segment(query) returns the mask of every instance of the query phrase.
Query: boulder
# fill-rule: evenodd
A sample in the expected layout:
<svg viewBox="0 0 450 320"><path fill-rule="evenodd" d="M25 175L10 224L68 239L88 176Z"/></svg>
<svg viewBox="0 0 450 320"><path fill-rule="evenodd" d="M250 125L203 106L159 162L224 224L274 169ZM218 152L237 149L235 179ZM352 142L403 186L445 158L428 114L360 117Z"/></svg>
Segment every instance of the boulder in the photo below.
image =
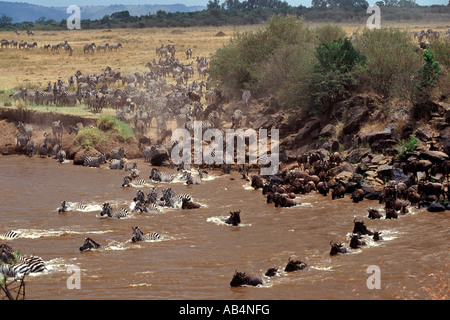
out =
<svg viewBox="0 0 450 320"><path fill-rule="evenodd" d="M434 163L439 163L449 159L449 155L444 152L439 151L423 150L420 153L419 157L425 159L429 160Z"/></svg>
<svg viewBox="0 0 450 320"><path fill-rule="evenodd" d="M442 212L446 210L445 206L439 203L434 202L429 205L427 209L430 212Z"/></svg>
<svg viewBox="0 0 450 320"><path fill-rule="evenodd" d="M352 175L354 175L353 174L355 170L355 166L349 163L338 166L337 166L328 170L328 174L331 176L337 176L343 172L346 172Z"/></svg>
<svg viewBox="0 0 450 320"><path fill-rule="evenodd" d="M393 170L392 166L390 166L385 164L378 167L377 172L378 176L382 179L385 177L390 178L392 177L392 170Z"/></svg>
<svg viewBox="0 0 450 320"><path fill-rule="evenodd" d="M343 133L346 134L350 134L355 132L360 129L361 124L366 120L369 114L369 109L365 106L357 106L350 110L350 112L348 115L343 128Z"/></svg>
<svg viewBox="0 0 450 320"><path fill-rule="evenodd" d="M334 134L336 130L335 126L331 124L328 124L320 130L319 135L321 137L330 137Z"/></svg>
<svg viewBox="0 0 450 320"><path fill-rule="evenodd" d="M311 120L301 127L297 134L295 138L296 141L299 142L309 137L312 132L320 127L320 121L318 120Z"/></svg>

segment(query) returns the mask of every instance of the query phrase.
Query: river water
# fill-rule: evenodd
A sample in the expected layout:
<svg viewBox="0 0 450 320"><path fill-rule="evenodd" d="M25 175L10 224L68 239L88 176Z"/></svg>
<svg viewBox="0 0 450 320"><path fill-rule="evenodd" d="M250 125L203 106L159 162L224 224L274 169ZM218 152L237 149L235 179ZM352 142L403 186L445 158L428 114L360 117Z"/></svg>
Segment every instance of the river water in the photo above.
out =
<svg viewBox="0 0 450 320"><path fill-rule="evenodd" d="M255 191L236 173L222 176L220 172L210 172L210 178L197 185L186 185L181 182L151 184L159 191L169 185L177 194L188 193L203 206L196 210L167 209L157 213L132 213L124 219L99 219L100 205L106 201L117 207L131 208L137 188L121 186L125 172L103 168L90 168L74 165L70 162L60 164L51 159L30 158L22 156L2 156L0 160L0 234L14 229L21 236L16 239L0 238L0 243L6 243L23 254L41 256L46 263L47 271L26 277L26 299L114 299L249 300L346 299L388 299L399 298L426 299L431 297L429 291L439 292L442 279L448 283L449 275L449 212L436 213L410 208L410 213L395 220L371 220L367 218L367 208L383 208L377 201L365 200L355 205L348 196L336 200L313 193L298 196L302 205L290 208L276 208L271 204L267 204L260 190ZM354 218L364 221L369 229L382 232L383 241L376 242L366 237L367 245L346 255L330 256L330 241L341 242L348 247ZM232 288L229 284L235 270L261 277L265 283L261 286ZM161 240L132 243L131 238L133 226L139 226L144 233L159 232ZM305 270L288 273L283 271L289 258L301 260L309 266ZM57 209L63 200L73 204L82 203L87 205L86 209L58 214ZM102 249L81 253L79 249L87 236L102 245ZM227 226L223 221L235 210L241 210L241 225ZM142 178L149 181L150 165L140 160L138 167ZM271 267L279 268L279 275L270 278L263 275ZM379 283L379 289L367 284L369 276L369 284ZM379 271L370 271L371 266L377 266Z"/></svg>

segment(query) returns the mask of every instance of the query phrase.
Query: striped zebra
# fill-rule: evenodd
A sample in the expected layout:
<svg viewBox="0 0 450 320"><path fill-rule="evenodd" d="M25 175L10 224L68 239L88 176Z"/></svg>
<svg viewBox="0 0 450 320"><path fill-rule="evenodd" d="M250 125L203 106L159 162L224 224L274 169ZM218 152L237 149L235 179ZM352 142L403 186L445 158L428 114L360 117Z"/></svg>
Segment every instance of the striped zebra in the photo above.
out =
<svg viewBox="0 0 450 320"><path fill-rule="evenodd" d="M152 168L151 171L149 178L157 182L172 182L173 178L174 180L175 175L166 173L167 172L160 172L158 169Z"/></svg>
<svg viewBox="0 0 450 320"><path fill-rule="evenodd" d="M154 232L147 234L144 235L142 231L141 231L139 227L132 227L133 233L131 241L133 242L142 241L153 241L158 240L160 239L160 235L158 233Z"/></svg>
<svg viewBox="0 0 450 320"><path fill-rule="evenodd" d="M118 219L127 217L128 211L128 210L124 208L122 208L115 210L111 207L109 203L104 203L101 211L100 216L102 216L106 215L111 218L118 218Z"/></svg>
<svg viewBox="0 0 450 320"><path fill-rule="evenodd" d="M85 241L83 245L79 248L80 252L82 252L93 249L98 249L102 246L90 238L85 238Z"/></svg>
<svg viewBox="0 0 450 320"><path fill-rule="evenodd" d="M29 257L27 256L18 256L17 258L17 262L12 265L12 269L17 273L26 275L31 273L40 272L44 271L46 269L44 261L40 257L34 256Z"/></svg>
<svg viewBox="0 0 450 320"><path fill-rule="evenodd" d="M100 167L101 164L106 163L106 158L104 154L102 153L100 156L96 157L85 157L84 161L83 166L96 167Z"/></svg>
<svg viewBox="0 0 450 320"><path fill-rule="evenodd" d="M19 234L17 232L13 231L8 231L8 232L1 234L0 233L0 237L12 239L20 237L19 236Z"/></svg>
<svg viewBox="0 0 450 320"><path fill-rule="evenodd" d="M124 160L123 158L119 160L113 159L110 160L109 168L113 170L122 170L124 167Z"/></svg>

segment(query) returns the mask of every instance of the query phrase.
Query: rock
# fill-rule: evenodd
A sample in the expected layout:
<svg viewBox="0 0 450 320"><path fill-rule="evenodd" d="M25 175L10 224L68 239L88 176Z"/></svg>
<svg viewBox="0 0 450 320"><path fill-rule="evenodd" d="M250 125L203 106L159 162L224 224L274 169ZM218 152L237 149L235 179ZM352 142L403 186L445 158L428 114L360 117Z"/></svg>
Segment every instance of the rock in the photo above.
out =
<svg viewBox="0 0 450 320"><path fill-rule="evenodd" d="M151 148L149 155L151 165L160 166L166 161L169 159L169 153L167 149L164 145L153 145Z"/></svg>
<svg viewBox="0 0 450 320"><path fill-rule="evenodd" d="M319 136L322 137L330 137L334 134L336 130L335 126L331 124L328 124L320 130Z"/></svg>
<svg viewBox="0 0 450 320"><path fill-rule="evenodd" d="M443 152L439 151L423 150L422 152L421 150L419 157L422 158L427 159L434 163L437 162L439 163L449 159L449 155Z"/></svg>
<svg viewBox="0 0 450 320"><path fill-rule="evenodd" d="M356 149L352 151L347 155L346 159L348 162L355 163L360 162L362 158L363 158L369 154L370 153L370 149L360 148L361 149Z"/></svg>
<svg viewBox="0 0 450 320"><path fill-rule="evenodd" d="M432 139L433 137L433 135L431 131L427 128L420 128L416 131L416 135L421 141L426 142Z"/></svg>
<svg viewBox="0 0 450 320"><path fill-rule="evenodd" d="M442 212L446 210L444 205L435 202L430 204L427 209L430 212Z"/></svg>
<svg viewBox="0 0 450 320"><path fill-rule="evenodd" d="M349 115L348 115L343 128L343 133L346 134L350 134L358 130L363 122L366 120L369 114L369 109L365 106L357 106L350 110L350 111Z"/></svg>
<svg viewBox="0 0 450 320"><path fill-rule="evenodd" d="M360 136L361 142L362 143L367 143L370 145L371 145L381 140L386 140L391 138L391 131L390 129L386 129L386 130L374 133L363 135L365 136Z"/></svg>
<svg viewBox="0 0 450 320"><path fill-rule="evenodd" d="M392 167L388 165L382 165L378 167L377 172L378 176L382 179L386 177L391 178L392 174Z"/></svg>
<svg viewBox="0 0 450 320"><path fill-rule="evenodd" d="M257 118L252 124L252 128L256 130L257 130L264 126L273 121L273 118L270 116L268 115Z"/></svg>
<svg viewBox="0 0 450 320"><path fill-rule="evenodd" d="M318 120L312 120L308 122L302 127L301 127L296 136L295 139L298 142L308 137L311 133L312 132L320 127L320 121Z"/></svg>
<svg viewBox="0 0 450 320"><path fill-rule="evenodd" d="M355 166L349 163L338 166L337 166L328 170L329 175L332 176L336 176L342 173L342 172L346 172L352 175L354 175L353 174L355 170Z"/></svg>
<svg viewBox="0 0 450 320"><path fill-rule="evenodd" d="M371 163L374 164L378 164L383 160L384 156L381 154L377 154L373 156L371 160Z"/></svg>
<svg viewBox="0 0 450 320"><path fill-rule="evenodd" d="M448 136L445 141L444 143L443 150L446 154L450 156L450 136Z"/></svg>

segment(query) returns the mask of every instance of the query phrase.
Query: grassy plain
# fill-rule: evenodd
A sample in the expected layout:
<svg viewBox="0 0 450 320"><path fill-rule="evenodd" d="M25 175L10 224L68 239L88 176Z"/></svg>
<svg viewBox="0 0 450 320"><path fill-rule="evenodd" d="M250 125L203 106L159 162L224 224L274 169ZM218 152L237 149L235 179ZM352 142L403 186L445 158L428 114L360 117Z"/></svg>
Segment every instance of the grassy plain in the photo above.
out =
<svg viewBox="0 0 450 320"><path fill-rule="evenodd" d="M187 64L199 56L208 57L218 49L228 42L233 33L237 31L241 32L262 28L263 25L244 26L176 28L126 29L43 31L36 31L34 36L29 36L24 32L18 35L11 31L0 31L0 39L32 42L37 42L38 47L31 50L4 48L0 48L0 99L4 100L7 93L14 89L25 87L31 89L38 87L45 88L49 81L54 82L60 78L65 80L79 69L83 74L96 73L101 73L105 67L118 68L123 74L148 71L144 64L156 57L155 47L162 45L174 44L177 50L176 56L182 63ZM382 24L382 28L392 27L414 31L426 30L430 28L440 31L442 35L450 26L442 22L428 22L420 21L409 23L396 23ZM93 42L97 45L122 43L123 48L116 52L97 52L93 54L83 54L83 45ZM44 50L43 45L67 41L75 49L72 56L62 50L57 54ZM339 24L350 36L354 33L362 32L366 23L354 24ZM186 59L185 52L190 47L193 51L192 59ZM220 32L224 32L225 36L215 36ZM311 29L320 24L312 23ZM4 102L0 100L1 106Z"/></svg>

